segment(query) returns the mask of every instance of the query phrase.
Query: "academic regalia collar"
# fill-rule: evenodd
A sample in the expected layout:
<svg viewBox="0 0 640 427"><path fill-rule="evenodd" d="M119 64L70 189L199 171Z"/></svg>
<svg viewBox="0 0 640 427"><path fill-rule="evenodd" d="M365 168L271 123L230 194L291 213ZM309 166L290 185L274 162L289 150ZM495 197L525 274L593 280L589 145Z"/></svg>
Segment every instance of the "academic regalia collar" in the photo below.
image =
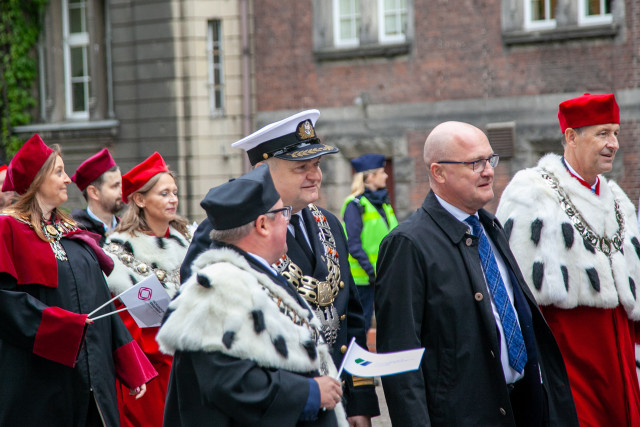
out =
<svg viewBox="0 0 640 427"><path fill-rule="evenodd" d="M18 285L26 285L35 284L53 288L58 288L58 276L57 261L49 243L39 238L28 222L20 220L8 215L0 215L0 232L5 237L0 240L0 245L2 256L0 256L0 272L7 273L16 279ZM94 233L78 229L64 234L65 238L83 241L95 253L103 271L108 275L113 270L113 261L103 252L98 243L101 236Z"/></svg>
<svg viewBox="0 0 640 427"><path fill-rule="evenodd" d="M600 180L598 176L596 176L596 183L592 186L579 175L569 164L563 156L562 161L569 174L579 181L582 185L589 189L597 195L599 195L600 191Z"/></svg>

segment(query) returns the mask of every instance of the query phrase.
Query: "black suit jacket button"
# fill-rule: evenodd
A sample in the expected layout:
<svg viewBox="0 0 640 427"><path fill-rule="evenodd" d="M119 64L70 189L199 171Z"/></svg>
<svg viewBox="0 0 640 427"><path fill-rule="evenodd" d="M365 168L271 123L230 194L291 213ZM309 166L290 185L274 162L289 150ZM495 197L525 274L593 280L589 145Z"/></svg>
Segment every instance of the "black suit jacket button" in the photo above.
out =
<svg viewBox="0 0 640 427"><path fill-rule="evenodd" d="M475 293L474 298L475 296L475 300L479 302L483 300L483 298L484 298L482 293L478 292L479 293Z"/></svg>

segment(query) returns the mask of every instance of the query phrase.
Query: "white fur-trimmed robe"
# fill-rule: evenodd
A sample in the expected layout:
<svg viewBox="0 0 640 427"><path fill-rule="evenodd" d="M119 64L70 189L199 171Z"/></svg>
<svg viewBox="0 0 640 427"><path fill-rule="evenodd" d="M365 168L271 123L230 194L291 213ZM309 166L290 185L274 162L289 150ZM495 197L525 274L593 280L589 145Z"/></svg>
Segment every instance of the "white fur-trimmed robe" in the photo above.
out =
<svg viewBox="0 0 640 427"><path fill-rule="evenodd" d="M104 247L105 251L114 261L114 269L107 279L107 283L112 294L118 295L153 273L142 274L131 267L137 263L127 265L120 258L121 254L115 254L110 251L111 244L117 242L134 256L136 261L142 262L152 268L158 268L167 272L165 280L161 280L169 295L173 296L179 288L179 268L189 245L189 239L170 226L168 237L157 237L138 232L133 236L128 233L114 233L109 235ZM142 400L126 399L128 391L124 390L119 395L120 412L123 425L160 425L162 421L172 361L172 357L162 354L155 339L159 327L140 328L132 317L126 312L119 313L132 336L145 353L158 373L158 377L147 385L147 392ZM116 302L118 309L121 303Z"/></svg>
<svg viewBox="0 0 640 427"><path fill-rule="evenodd" d="M336 377L337 371L333 363L326 344L321 340L316 344L312 336L312 329L320 331L321 324L307 306L302 306L279 285L266 275L252 268L243 256L230 248L219 248L206 251L193 262L193 274L182 286L179 293L169 306L170 313L157 335L157 340L163 352L173 355L176 351L197 352L219 352L235 358L252 360L264 368L281 369L301 374L328 368L328 375ZM289 316L283 314L272 297L279 299L293 313L295 318L307 320L301 324L294 323ZM346 425L346 416L341 404L335 408L339 425Z"/></svg>
<svg viewBox="0 0 640 427"><path fill-rule="evenodd" d="M600 176L600 195L596 195L568 173L559 155L549 154L541 159L537 167L518 172L502 194L496 216L501 220L510 239L510 245L527 282L538 303L543 306L552 305L566 309L582 306L613 308L621 303L629 318L640 321L640 245L634 206L617 184ZM616 252L610 257L588 245L571 224L570 219L560 206L557 193L540 175L541 168L552 173L582 216L599 236L612 237L618 229L614 207L614 199L618 200L624 219L625 229L623 251Z"/></svg>
<svg viewBox="0 0 640 427"><path fill-rule="evenodd" d="M113 295L117 295L128 289L146 277L121 261L119 257L108 251L108 245L112 242L117 242L125 245L132 253L135 259L168 272L178 273L191 241L172 227L169 227L169 237L158 237L139 232L133 236L128 233L121 233L117 232L109 235L105 244L105 251L114 261L114 269L107 279L107 283ZM177 280L168 280L164 283L170 296L173 297L179 288L179 274L176 274Z"/></svg>

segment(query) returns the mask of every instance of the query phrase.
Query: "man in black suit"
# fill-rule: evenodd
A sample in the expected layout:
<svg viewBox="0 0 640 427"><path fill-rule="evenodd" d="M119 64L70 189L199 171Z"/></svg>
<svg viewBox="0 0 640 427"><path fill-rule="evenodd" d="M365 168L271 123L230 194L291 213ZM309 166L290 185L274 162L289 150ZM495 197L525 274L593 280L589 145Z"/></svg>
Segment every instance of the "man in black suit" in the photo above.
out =
<svg viewBox="0 0 640 427"><path fill-rule="evenodd" d="M501 225L484 207L493 197L493 178L498 159L484 133L473 125L457 122L446 122L435 127L426 140L424 154L431 190L420 209L391 232L381 244L378 261L375 300L377 319L377 347L382 353L421 347L426 348L419 371L382 378L392 424L405 426L506 425L531 426L554 425L570 426L578 424L565 367L555 340L524 280L510 250Z"/></svg>
<svg viewBox="0 0 640 427"><path fill-rule="evenodd" d="M266 126L231 145L246 151L252 166L268 163L276 187L284 203L292 206L293 213L287 236L288 251L276 264L276 268L292 284L311 306L322 323L322 331L325 339L331 347L331 352L335 365L340 365L350 339L354 336L361 347L366 347L363 312L348 263L348 252L345 235L339 220L331 213L314 205L318 198L322 179L320 164L322 156L338 152L337 148L323 144L315 132L315 123L320 114L318 110L307 110ZM373 379L354 377L347 373L342 374L347 415L352 426L362 427L371 426L370 418L380 414ZM190 265L197 255L210 245L209 235L212 225L205 219L198 228L181 269L181 280L186 280L190 274Z"/></svg>

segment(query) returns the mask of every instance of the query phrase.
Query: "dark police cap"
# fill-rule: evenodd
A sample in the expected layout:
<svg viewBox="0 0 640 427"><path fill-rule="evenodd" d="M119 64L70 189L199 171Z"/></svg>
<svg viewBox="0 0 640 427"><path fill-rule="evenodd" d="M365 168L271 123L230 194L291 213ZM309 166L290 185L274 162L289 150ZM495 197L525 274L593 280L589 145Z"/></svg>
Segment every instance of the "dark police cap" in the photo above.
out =
<svg viewBox="0 0 640 427"><path fill-rule="evenodd" d="M307 160L327 154L335 153L339 151L336 147L323 144L315 133L314 125L321 114L318 110L313 109L300 112L277 122L268 125L232 144L233 148L240 148L246 151L252 166L271 157L294 161L300 161Z"/></svg>
<svg viewBox="0 0 640 427"><path fill-rule="evenodd" d="M356 172L362 172L370 170L375 169L383 168L385 164L385 156L380 154L368 153L370 154L365 154L355 159L351 160L351 164Z"/></svg>
<svg viewBox="0 0 640 427"><path fill-rule="evenodd" d="M259 216L269 211L278 201L280 197L274 185L268 166L264 164L244 175L219 186L211 189L201 202L202 207L206 212L208 218L215 230L225 230L235 228L250 223Z"/></svg>

